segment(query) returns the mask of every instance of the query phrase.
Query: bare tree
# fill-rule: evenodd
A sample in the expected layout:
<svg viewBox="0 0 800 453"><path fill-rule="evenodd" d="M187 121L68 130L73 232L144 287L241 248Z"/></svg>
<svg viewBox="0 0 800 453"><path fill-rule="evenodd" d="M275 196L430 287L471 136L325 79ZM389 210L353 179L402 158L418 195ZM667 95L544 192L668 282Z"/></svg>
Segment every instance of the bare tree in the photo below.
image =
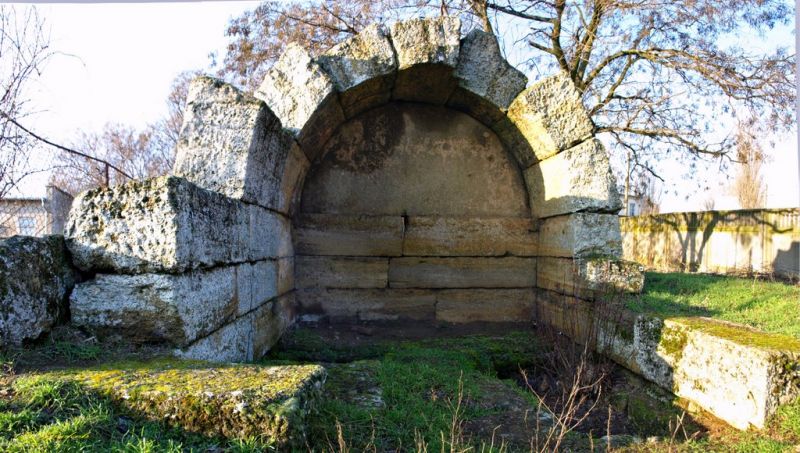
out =
<svg viewBox="0 0 800 453"><path fill-rule="evenodd" d="M30 116L32 111L26 92L31 82L38 76L45 63L52 54L44 21L33 6L19 12L14 6L0 5L0 198L5 197L23 179L34 171L29 165L31 153L37 142L33 137L18 127L18 122Z"/></svg>
<svg viewBox="0 0 800 453"><path fill-rule="evenodd" d="M742 124L736 136L736 172L731 188L738 201L741 208L746 209L763 208L766 204L766 197L767 193L762 172L762 166L766 159L766 155L756 138L752 125Z"/></svg>
<svg viewBox="0 0 800 453"><path fill-rule="evenodd" d="M318 54L373 22L384 22L420 14L434 15L444 12L466 18L468 27L480 27L500 37L507 36L506 29L523 29L526 34L518 39L509 36L500 40L504 47L517 47L531 70L542 77L561 70L569 74L584 99L598 134L608 134L614 153L630 153L633 169L648 172L659 180L658 161L684 159L691 171L697 159L729 157L735 141L730 138L713 138L712 132L724 123L722 116L744 111L751 117L765 118L774 126L791 127L794 121L794 54L782 47L766 54L721 44L725 36L741 32L762 33L779 24L790 24L794 10L788 0L742 0L732 1L700 0L668 2L657 0L383 0L319 0L307 2L268 2L232 21L226 33L231 38L220 74L247 88L254 89L288 42L297 41Z"/></svg>

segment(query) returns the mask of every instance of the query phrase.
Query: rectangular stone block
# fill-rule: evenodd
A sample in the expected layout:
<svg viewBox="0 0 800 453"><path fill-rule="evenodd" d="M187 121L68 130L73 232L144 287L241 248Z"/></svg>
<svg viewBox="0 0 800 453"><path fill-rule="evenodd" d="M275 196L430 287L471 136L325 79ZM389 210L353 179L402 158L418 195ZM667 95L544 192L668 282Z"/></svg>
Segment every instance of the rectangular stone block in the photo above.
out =
<svg viewBox="0 0 800 453"><path fill-rule="evenodd" d="M227 196L288 213L289 204L285 192L296 185L298 174L308 167L308 163L296 160L296 154L302 154L292 135L283 130L280 121L264 103L221 81L208 77L199 77L190 84L186 113L176 151L176 159L172 174L185 178L203 188L221 193Z"/></svg>
<svg viewBox="0 0 800 453"><path fill-rule="evenodd" d="M285 217L258 206L242 202L199 187L181 178L173 177L159 177L106 188L94 189L83 193L77 197L71 209L65 236L75 265L86 271L112 271L120 273L183 272L192 269L293 255L289 222Z"/></svg>
<svg viewBox="0 0 800 453"><path fill-rule="evenodd" d="M602 144L597 139L591 139L540 162L524 171L525 178L531 197L530 202L532 214L538 218L543 218L583 211L600 212L615 214L622 208L614 177L611 172L607 154Z"/></svg>
<svg viewBox="0 0 800 453"><path fill-rule="evenodd" d="M119 335L137 342L165 341L180 347L206 335L240 315L246 313L279 295L280 287L279 263L275 261L262 261L206 270L197 270L182 274L155 274L121 275L99 274L93 279L77 285L70 296L70 308L73 323L87 328L101 335Z"/></svg>
<svg viewBox="0 0 800 453"><path fill-rule="evenodd" d="M357 256L400 256L402 252L404 226L402 217L374 216L348 216L321 214L303 214L296 219L294 232L297 255L334 255Z"/></svg>
<svg viewBox="0 0 800 453"><path fill-rule="evenodd" d="M530 323L533 319L534 308L535 304L534 289L484 289L444 290L436 292L436 321L452 323L488 322L521 323Z"/></svg>
<svg viewBox="0 0 800 453"><path fill-rule="evenodd" d="M436 318L434 309L436 297L434 292L422 290L392 289L307 289L297 291L298 306L303 313L327 315L332 321L352 322L357 321L395 321L399 320L432 321Z"/></svg>
<svg viewBox="0 0 800 453"><path fill-rule="evenodd" d="M618 258L622 255L622 251L619 216L612 214L578 213L569 215L548 218L541 222L539 228L539 252L540 256L563 257L577 257L604 256Z"/></svg>
<svg viewBox="0 0 800 453"><path fill-rule="evenodd" d="M774 414L779 405L792 401L800 395L800 387L796 384L800 377L800 341L794 338L770 334L735 324L704 318L686 318L662 319L641 315L636 318L632 331L616 336L607 353L647 379L667 389L739 429L763 428L767 419Z"/></svg>
<svg viewBox="0 0 800 453"><path fill-rule="evenodd" d="M312 288L387 288L389 258L336 257L332 256L298 256L296 259L297 289Z"/></svg>
<svg viewBox="0 0 800 453"><path fill-rule="evenodd" d="M536 258L507 257L479 258L465 258L461 257L445 258L428 258L404 257L391 259L389 265L389 286L393 288L523 288L536 286Z"/></svg>
<svg viewBox="0 0 800 453"><path fill-rule="evenodd" d="M506 255L533 256L537 254L537 239L536 227L532 219L520 218L464 218L432 217L408 217L403 245L403 254L409 256L501 256Z"/></svg>
<svg viewBox="0 0 800 453"><path fill-rule="evenodd" d="M295 319L294 294L290 293L272 300L226 324L208 336L204 337L185 347L174 351L175 355L182 358L215 362L241 362L259 359L276 343L282 334L291 326Z"/></svg>
<svg viewBox="0 0 800 453"><path fill-rule="evenodd" d="M595 307L591 302L575 297L541 289L536 289L535 319L538 324L553 328L565 334L577 342L592 341L598 337L595 333L595 317L593 311Z"/></svg>
<svg viewBox="0 0 800 453"><path fill-rule="evenodd" d="M239 299L239 315L243 314L254 309L277 296L290 292L294 289L294 258L289 257L276 260L268 260L240 265L233 268L237 281L237 295Z"/></svg>
<svg viewBox="0 0 800 453"><path fill-rule="evenodd" d="M537 287L567 295L572 295L583 298L588 299L611 295L618 292L629 293L640 293L644 284L643 268L636 263L620 260L601 258L573 259L567 258L539 257L537 263Z"/></svg>

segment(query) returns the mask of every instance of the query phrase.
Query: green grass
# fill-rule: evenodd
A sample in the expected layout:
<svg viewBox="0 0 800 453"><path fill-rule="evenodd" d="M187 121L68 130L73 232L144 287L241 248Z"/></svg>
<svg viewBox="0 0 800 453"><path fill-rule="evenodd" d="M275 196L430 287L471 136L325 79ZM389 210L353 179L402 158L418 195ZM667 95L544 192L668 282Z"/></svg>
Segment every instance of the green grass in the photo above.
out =
<svg viewBox="0 0 800 453"><path fill-rule="evenodd" d="M703 316L743 324L772 333L787 335L800 338L800 286L783 283L733 277L698 274L668 273L659 273L647 272L643 294L627 297L626 304L628 308L638 312L650 313L663 317L680 317Z"/></svg>

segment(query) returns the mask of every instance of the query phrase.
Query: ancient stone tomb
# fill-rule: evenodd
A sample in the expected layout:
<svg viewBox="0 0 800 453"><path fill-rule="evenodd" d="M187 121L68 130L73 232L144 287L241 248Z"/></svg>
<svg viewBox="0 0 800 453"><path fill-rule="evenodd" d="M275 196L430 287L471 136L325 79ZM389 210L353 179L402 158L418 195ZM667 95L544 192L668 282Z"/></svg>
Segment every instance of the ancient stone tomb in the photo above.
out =
<svg viewBox="0 0 800 453"><path fill-rule="evenodd" d="M202 76L192 83L173 175L84 193L76 199L67 229L67 243L77 266L95 277L76 286L70 301L73 322L101 333L175 345L177 355L222 361L251 359L265 353L287 327L300 317L341 322L412 322L417 323L530 322L537 318L537 299L549 293L589 299L612 272L594 272L620 256L619 199L604 148L593 136L593 126L568 76L560 75L531 83L503 59L493 36L476 30L462 37L457 18L402 21L386 30L375 25L317 58L292 44L269 72L253 98L217 80Z"/></svg>

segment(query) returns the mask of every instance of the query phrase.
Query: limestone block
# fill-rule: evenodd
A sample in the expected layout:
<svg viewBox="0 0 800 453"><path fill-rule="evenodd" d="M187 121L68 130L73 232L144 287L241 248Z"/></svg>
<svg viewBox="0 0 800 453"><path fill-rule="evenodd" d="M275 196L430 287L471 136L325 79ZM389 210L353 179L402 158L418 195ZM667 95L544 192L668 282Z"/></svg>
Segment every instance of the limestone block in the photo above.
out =
<svg viewBox="0 0 800 453"><path fill-rule="evenodd" d="M320 314L328 316L332 321L396 321L400 320L433 321L435 317L434 306L437 299L433 291L402 289L307 289L297 291L298 306L305 313Z"/></svg>
<svg viewBox="0 0 800 453"><path fill-rule="evenodd" d="M296 260L297 284L297 289L322 287L333 288L386 288L389 258L344 257L326 256L298 256Z"/></svg>
<svg viewBox="0 0 800 453"><path fill-rule="evenodd" d="M548 218L540 223L539 246L540 256L567 257L577 257L604 256L618 259L622 252L619 216L612 214L577 213L569 215Z"/></svg>
<svg viewBox="0 0 800 453"><path fill-rule="evenodd" d="M512 151L517 153L518 159L526 167L538 161L543 160L592 137L594 127L569 76L564 72L536 83L517 96L508 108L508 118L497 125L496 131L505 139ZM511 133L515 127L530 147L526 149L519 147L518 138Z"/></svg>
<svg viewBox="0 0 800 453"><path fill-rule="evenodd" d="M70 296L70 309L73 323L87 328L101 335L115 334L138 342L165 341L181 347L207 335L238 316L250 311L279 294L279 266L277 261L262 261L180 274L151 274L129 275L98 274L94 279L77 285Z"/></svg>
<svg viewBox="0 0 800 453"><path fill-rule="evenodd" d="M398 256L402 254L403 231L404 227L402 217L376 216L345 216L321 214L302 214L295 222L295 244L298 255L334 255L357 256Z"/></svg>
<svg viewBox="0 0 800 453"><path fill-rule="evenodd" d="M527 169L524 174L530 195L531 211L535 217L542 218L582 211L616 214L622 207L615 180L611 170L607 154L602 144L596 138L580 144Z"/></svg>
<svg viewBox="0 0 800 453"><path fill-rule="evenodd" d="M339 98L346 117L350 118L362 112L388 102L397 68L394 51L388 35L383 27L377 24L373 24L364 29L357 35L337 45L317 58L318 62L330 76L340 94Z"/></svg>
<svg viewBox="0 0 800 453"><path fill-rule="evenodd" d="M403 255L410 256L501 256L505 255L528 256L536 256L538 236L532 219L520 218L467 218L445 217L408 217L403 245Z"/></svg>
<svg viewBox="0 0 800 453"><path fill-rule="evenodd" d="M256 364L225 365L191 361L167 360L162 358L144 362L129 360L108 364L100 368L81 368L63 371L51 371L42 375L46 380L74 382L84 391L113 401L116 407L150 420L156 420L182 432L190 432L195 436L246 440L256 437L278 451L301 451L307 443L307 418L317 407L321 398L321 390L326 378L326 370L320 364L268 366Z"/></svg>
<svg viewBox="0 0 800 453"><path fill-rule="evenodd" d="M432 258L403 257L391 259L389 265L389 286L393 288L523 288L536 286L536 258L508 257L475 258L471 257Z"/></svg>
<svg viewBox="0 0 800 453"><path fill-rule="evenodd" d="M437 292L436 317L437 321L452 323L487 322L530 323L533 318L534 304L534 289L460 289L458 290L445 290Z"/></svg>
<svg viewBox="0 0 800 453"><path fill-rule="evenodd" d="M599 337L595 330L595 312L596 304L575 297L541 289L537 289L536 294L535 318L537 323L551 327L565 334L577 342L594 341Z"/></svg>
<svg viewBox="0 0 800 453"><path fill-rule="evenodd" d="M184 178L203 188L221 193L232 198L287 212L288 203L281 199L283 187L296 183L297 165L302 169L303 163L288 157L290 153L300 153L291 135L284 131L278 118L259 100L242 93L230 85L209 77L198 77L190 85L184 122L176 151L176 157L173 174Z"/></svg>
<svg viewBox="0 0 800 453"><path fill-rule="evenodd" d="M787 403L800 396L800 340L764 333L739 325L703 318L679 318L663 320L647 316L639 316L634 323L632 334L618 335L619 341L612 343L609 352L611 356L650 380L693 403L739 429L763 428L766 420L772 415L780 404ZM627 343L631 343L630 347L623 347Z"/></svg>
<svg viewBox="0 0 800 453"><path fill-rule="evenodd" d="M235 274L237 283L236 296L239 300L239 306L238 315L251 311L274 297L288 293L294 289L294 257L288 257L275 260L268 260L251 263L247 263L231 268Z"/></svg>
<svg viewBox="0 0 800 453"><path fill-rule="evenodd" d="M395 99L417 102L424 102L443 105L458 84L452 74L457 65L460 43L460 19L445 16L435 18L409 20L393 24L391 28L391 39L397 54L399 72L395 84L393 95Z"/></svg>
<svg viewBox="0 0 800 453"><path fill-rule="evenodd" d="M4 344L18 345L27 340L34 340L50 330L67 312L67 296L75 283L76 273L70 264L62 236L48 236L41 238L22 236L15 236L0 242L0 323L0 347Z"/></svg>
<svg viewBox="0 0 800 453"><path fill-rule="evenodd" d="M204 337L185 347L175 350L174 354L179 357L200 360L206 360L216 362L239 362L256 360L262 357L277 342L280 337L293 323L295 319L295 313L294 292L286 294L261 305L255 309L229 322L209 335Z"/></svg>
<svg viewBox="0 0 800 453"><path fill-rule="evenodd" d="M121 273L182 272L190 269L292 255L290 225L287 219L261 207L244 203L198 187L181 178L173 177L159 177L106 188L94 189L83 193L76 198L70 213L66 230L67 244L76 265L83 270L100 271L112 270Z"/></svg>
<svg viewBox="0 0 800 453"><path fill-rule="evenodd" d="M643 268L636 263L620 260L601 258L578 259L547 257L539 257L537 269L537 283L539 287L563 294L587 298L599 297L609 292L619 292L636 293L641 292L644 282Z"/></svg>
<svg viewBox="0 0 800 453"><path fill-rule="evenodd" d="M303 182L310 168L310 163L305 155L298 146L293 145L290 149L282 168L281 172L282 176L280 185L276 193L275 209L293 216L297 210L302 190Z"/></svg>
<svg viewBox="0 0 800 453"><path fill-rule="evenodd" d="M338 99L335 84L331 78L303 47L295 43L291 43L266 75L264 80L256 92L256 97L263 100L278 117L283 127L293 132L297 138L303 150L316 149L327 140L339 124L345 119ZM316 156L308 155L309 160L313 161Z"/></svg>
<svg viewBox="0 0 800 453"><path fill-rule="evenodd" d="M448 106L467 112L487 125L491 125L502 119L509 106L519 93L525 89L527 78L524 74L512 67L502 56L497 40L493 34L478 30L474 30L461 40L459 57L455 75L458 80L458 87L448 101Z"/></svg>

